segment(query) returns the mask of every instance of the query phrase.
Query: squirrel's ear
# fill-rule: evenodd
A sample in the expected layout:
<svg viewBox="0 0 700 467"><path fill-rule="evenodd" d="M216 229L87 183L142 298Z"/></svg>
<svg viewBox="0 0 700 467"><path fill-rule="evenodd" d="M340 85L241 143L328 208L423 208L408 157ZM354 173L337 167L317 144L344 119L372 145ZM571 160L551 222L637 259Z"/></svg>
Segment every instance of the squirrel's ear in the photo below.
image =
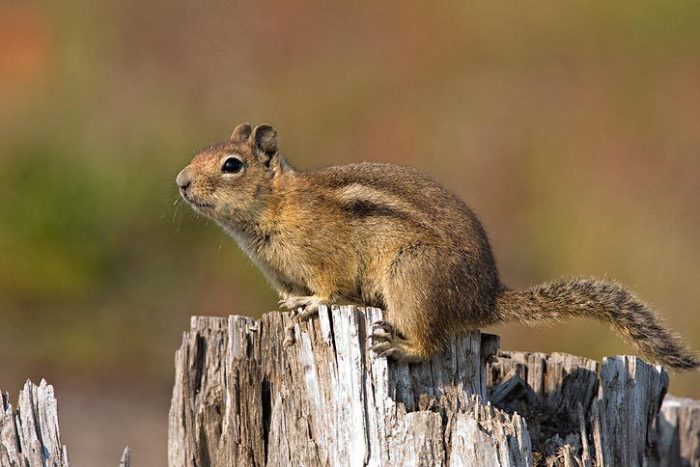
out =
<svg viewBox="0 0 700 467"><path fill-rule="evenodd" d="M268 164L271 159L278 151L278 146L277 133L270 125L262 124L255 127L252 140L256 151L260 160L265 164Z"/></svg>
<svg viewBox="0 0 700 467"><path fill-rule="evenodd" d="M232 133L230 139L232 141L242 143L246 142L250 137L252 130L250 123L242 123L235 128Z"/></svg>

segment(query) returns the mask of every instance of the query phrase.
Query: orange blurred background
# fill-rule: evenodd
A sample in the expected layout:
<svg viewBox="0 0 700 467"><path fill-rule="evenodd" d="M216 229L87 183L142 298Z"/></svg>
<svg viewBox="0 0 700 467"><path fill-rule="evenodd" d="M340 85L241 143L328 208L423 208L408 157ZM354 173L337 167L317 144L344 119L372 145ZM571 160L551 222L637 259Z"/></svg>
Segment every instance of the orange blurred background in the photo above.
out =
<svg viewBox="0 0 700 467"><path fill-rule="evenodd" d="M197 217L177 200L174 177L198 148L225 138L240 121L269 122L279 131L282 150L296 167L305 168L363 160L389 161L418 167L461 195L480 214L490 234L504 281L515 287L568 275L593 274L621 280L658 308L695 349L700 349L700 245L700 3L692 1L464 3L292 2L99 1L6 1L0 7L0 387L13 396L26 378L47 378L57 389L63 438L74 466L115 464L124 445L130 445L136 465L165 466L165 445L174 353L191 314L259 314L276 306L276 297L260 274L214 224ZM569 352L595 358L634 351L601 324L582 321L533 330L510 325L488 330L501 334L504 349ZM700 374L672 375L671 393L700 398Z"/></svg>

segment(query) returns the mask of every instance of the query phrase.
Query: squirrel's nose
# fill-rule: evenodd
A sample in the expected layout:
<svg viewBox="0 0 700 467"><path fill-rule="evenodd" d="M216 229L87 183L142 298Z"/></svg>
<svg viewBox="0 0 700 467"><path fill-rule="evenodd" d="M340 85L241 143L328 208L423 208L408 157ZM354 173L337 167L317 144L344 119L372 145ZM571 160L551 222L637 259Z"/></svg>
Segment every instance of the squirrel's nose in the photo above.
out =
<svg viewBox="0 0 700 467"><path fill-rule="evenodd" d="M176 179L176 183L182 191L186 191L188 187L189 187L191 183L191 179L190 174L187 168L185 168L177 175Z"/></svg>

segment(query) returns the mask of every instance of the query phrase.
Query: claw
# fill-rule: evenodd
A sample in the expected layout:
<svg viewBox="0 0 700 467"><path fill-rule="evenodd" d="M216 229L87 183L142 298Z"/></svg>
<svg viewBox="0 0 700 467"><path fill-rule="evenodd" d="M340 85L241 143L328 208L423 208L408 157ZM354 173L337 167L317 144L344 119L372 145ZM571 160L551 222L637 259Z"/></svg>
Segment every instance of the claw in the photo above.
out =
<svg viewBox="0 0 700 467"><path fill-rule="evenodd" d="M385 321L378 321L372 324L372 332L369 337L372 341L391 342L396 336L397 338L397 333L393 325Z"/></svg>
<svg viewBox="0 0 700 467"><path fill-rule="evenodd" d="M386 358L399 359L404 355L405 340L399 331L391 323L382 320L372 324L372 332L368 337L371 342L370 349L380 358Z"/></svg>
<svg viewBox="0 0 700 467"><path fill-rule="evenodd" d="M383 341L385 342L378 342L373 344L370 348L372 351L379 352L391 347L391 343L387 341Z"/></svg>
<svg viewBox="0 0 700 467"><path fill-rule="evenodd" d="M298 308L303 308L307 305L301 301L298 296L291 298L278 300L278 304L281 309L291 310L295 310Z"/></svg>
<svg viewBox="0 0 700 467"><path fill-rule="evenodd" d="M388 340L392 337L388 334L384 333L381 334L376 332L369 335L368 338L373 341L381 341Z"/></svg>
<svg viewBox="0 0 700 467"><path fill-rule="evenodd" d="M382 329L378 329L371 333L368 337L372 342L386 342L390 341L394 338L394 334L389 333Z"/></svg>
<svg viewBox="0 0 700 467"><path fill-rule="evenodd" d="M293 297L289 297L278 301L280 308L290 310L301 309L318 310L318 308L323 302L323 300L315 296L295 296Z"/></svg>
<svg viewBox="0 0 700 467"><path fill-rule="evenodd" d="M390 323L386 321L377 321L372 324L372 328L375 329L380 329L390 334L395 334L396 332L395 327Z"/></svg>
<svg viewBox="0 0 700 467"><path fill-rule="evenodd" d="M400 349L396 347L393 343L389 342L381 342L383 343L378 343L371 346L370 349L372 351L376 354L378 358L392 358L400 354Z"/></svg>
<svg viewBox="0 0 700 467"><path fill-rule="evenodd" d="M317 315L318 315L319 311L318 306L306 308L298 313L294 318L294 320L301 323L307 321Z"/></svg>
<svg viewBox="0 0 700 467"><path fill-rule="evenodd" d="M314 296L302 296L300 297L291 297L279 300L278 303L282 309L286 309L291 311L291 320L286 330L286 335L283 344L286 347L293 345L296 341L294 330L294 324L305 322L317 315L319 311L319 307L322 303L322 300Z"/></svg>

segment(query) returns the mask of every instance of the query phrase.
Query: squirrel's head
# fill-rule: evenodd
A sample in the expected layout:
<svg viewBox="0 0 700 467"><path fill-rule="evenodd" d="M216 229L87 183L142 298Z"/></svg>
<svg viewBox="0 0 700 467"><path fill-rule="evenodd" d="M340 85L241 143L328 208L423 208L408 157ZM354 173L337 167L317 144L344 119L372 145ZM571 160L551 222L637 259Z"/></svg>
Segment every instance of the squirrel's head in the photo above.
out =
<svg viewBox="0 0 700 467"><path fill-rule="evenodd" d="M181 196L197 211L228 227L236 227L236 224L254 221L264 210L276 179L290 167L278 152L277 132L269 125L263 124L253 128L245 122L235 128L229 140L212 146L199 152L193 159L190 164L179 173L176 180Z"/></svg>

